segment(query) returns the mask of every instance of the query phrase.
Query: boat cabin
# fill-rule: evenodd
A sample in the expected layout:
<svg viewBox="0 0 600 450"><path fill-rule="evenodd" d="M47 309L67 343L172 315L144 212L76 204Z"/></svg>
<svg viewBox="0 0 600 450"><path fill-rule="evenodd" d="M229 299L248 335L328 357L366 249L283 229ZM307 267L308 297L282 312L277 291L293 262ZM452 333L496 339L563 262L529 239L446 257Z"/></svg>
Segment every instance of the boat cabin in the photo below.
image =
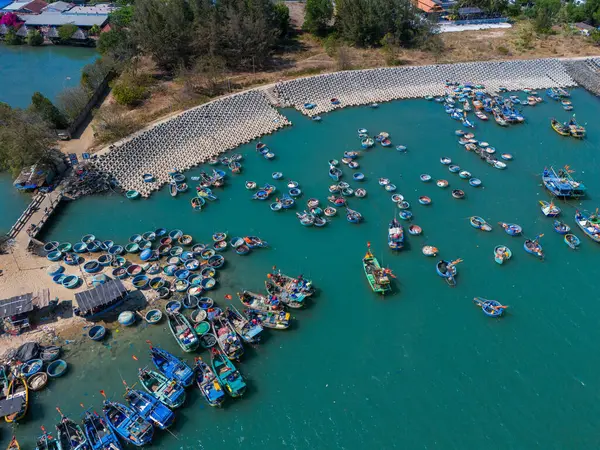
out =
<svg viewBox="0 0 600 450"><path fill-rule="evenodd" d="M127 296L128 292L120 279L114 279L99 285L94 288L75 294L76 301L78 306L74 310L74 314L92 321L100 318L109 312L114 310L124 302Z"/></svg>

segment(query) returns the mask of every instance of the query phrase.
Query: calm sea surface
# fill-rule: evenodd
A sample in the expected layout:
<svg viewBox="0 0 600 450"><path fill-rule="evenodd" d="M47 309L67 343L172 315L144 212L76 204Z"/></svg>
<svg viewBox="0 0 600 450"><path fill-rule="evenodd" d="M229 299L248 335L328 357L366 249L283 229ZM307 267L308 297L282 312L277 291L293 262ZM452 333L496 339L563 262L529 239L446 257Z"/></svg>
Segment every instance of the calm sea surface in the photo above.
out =
<svg viewBox="0 0 600 450"><path fill-rule="evenodd" d="M31 47L26 45L16 46L7 46L0 43L0 101L15 107L25 108L30 104L32 94L37 91L54 101L58 95L64 88L79 85L82 67L92 62L99 56L95 49L74 47L51 46Z"/></svg>
<svg viewBox="0 0 600 450"><path fill-rule="evenodd" d="M561 202L564 220L574 228L575 207L600 207L600 135L598 99L579 89L572 96L579 122L587 123L588 137L583 141L560 137L548 125L552 116L567 120L568 114L552 101L524 110L528 123L503 129L492 123L478 123L477 137L516 157L505 171L493 169L457 144L456 125L436 103L421 100L389 102L378 109L352 108L326 115L321 123L312 122L291 110L283 111L295 125L263 139L277 154L275 161L267 161L254 152L254 142L238 150L245 155L243 175L228 175L226 189L216 191L219 199L197 214L190 207L191 191L174 199L164 189L148 200L128 201L120 196L90 197L64 206L47 230L46 239L75 242L87 233L125 243L130 235L161 227L181 229L206 243L215 230L227 231L230 236L256 234L272 244L243 258L229 251L213 299L224 306L224 295L244 289L262 290L266 272L275 264L285 272L311 277L320 291L306 310L294 312L294 329L269 332L257 348L248 348L239 366L249 385L247 396L238 401L228 399L223 409L208 408L195 390L189 390L187 405L178 412L172 435L157 431L154 449L362 449L366 448L439 449L587 449L600 447L597 418L600 414L600 362L594 355L600 336L597 292L599 246L576 230L583 242L579 250L571 251L540 212L538 201L550 197L539 184L543 167L569 164L588 187L589 196L581 202ZM59 418L54 407L78 417L81 404L101 410L101 388L117 400L123 392L122 378L131 384L136 380L136 368L148 363L146 339L192 361L191 355L182 355L164 324L117 331L103 344L75 342L66 346L70 372L65 378L53 381L47 390L34 396L28 418L15 429L23 448L31 448L42 424L51 429ZM390 131L394 145L403 144L410 148L406 154L376 146L358 159L368 193L365 199L350 199L350 206L364 214L365 222L356 226L337 216L323 229L301 227L292 211L271 213L267 202L252 201L243 181L272 182L283 190L285 181L271 181L271 172L283 171L286 180L296 179L305 193L300 203L314 196L325 202L329 183L327 160L360 148L355 130ZM388 176L413 206L414 222L424 228L424 236L408 236L406 249L394 255L386 246L387 224L398 211L376 179ZM379 260L396 272L395 293L383 299L371 293L360 262L369 240ZM461 258L457 288L450 289L435 272L436 259L423 257L420 250L425 243L438 246L444 259ZM495 224L499 221L520 223L529 238L541 233L547 256L543 262L522 251L524 237L510 237ZM502 320L489 319L471 303L474 295L497 299L510 307ZM473 188L438 162L445 155L483 181L481 189ZM449 180L451 188L463 188L468 196L461 202L444 190L418 181L421 172ZM514 257L501 266L494 263L493 250L498 243L510 246ZM485 234L469 226L470 215L482 215L495 229ZM2 424L0 447L8 442L11 430ZM418 195L431 196L432 206L418 205ZM351 180L351 171L344 166L344 180Z"/></svg>

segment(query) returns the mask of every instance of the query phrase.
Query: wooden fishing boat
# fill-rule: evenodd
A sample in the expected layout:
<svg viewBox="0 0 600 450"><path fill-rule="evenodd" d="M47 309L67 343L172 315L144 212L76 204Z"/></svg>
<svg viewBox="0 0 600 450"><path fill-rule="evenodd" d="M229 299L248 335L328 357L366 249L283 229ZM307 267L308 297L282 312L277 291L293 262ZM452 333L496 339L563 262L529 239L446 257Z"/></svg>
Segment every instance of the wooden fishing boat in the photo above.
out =
<svg viewBox="0 0 600 450"><path fill-rule="evenodd" d="M565 124L561 123L555 119L553 117L551 120L551 126L553 130L562 136L570 136L570 131L569 127Z"/></svg>
<svg viewBox="0 0 600 450"><path fill-rule="evenodd" d="M170 408L175 409L181 407L185 401L186 395L184 387L174 379L166 377L162 373L145 368L143 369L139 369L138 378L146 391Z"/></svg>
<svg viewBox="0 0 600 450"><path fill-rule="evenodd" d="M543 214L547 217L556 217L560 214L561 210L561 209L552 202L543 201L539 201Z"/></svg>
<svg viewBox="0 0 600 450"><path fill-rule="evenodd" d="M20 446L15 436L13 436L7 448L7 450L20 450Z"/></svg>
<svg viewBox="0 0 600 450"><path fill-rule="evenodd" d="M234 307L232 306L231 308L227 307L223 313L223 314L229 323L233 327L240 338L249 343L258 343L260 340L260 335L263 330L262 326L257 322L252 321L247 318Z"/></svg>
<svg viewBox="0 0 600 450"><path fill-rule="evenodd" d="M222 352L230 359L238 360L244 354L244 347L234 327L223 314L221 314L214 317L211 323L212 332L217 338L217 342Z"/></svg>
<svg viewBox="0 0 600 450"><path fill-rule="evenodd" d="M491 225L488 223L482 218L478 216L471 216L469 220L470 220L470 223L474 228L479 229L483 231L490 232L492 229Z"/></svg>
<svg viewBox="0 0 600 450"><path fill-rule="evenodd" d="M179 312L172 312L167 311L167 316L169 328L173 336L184 352L193 352L198 348L199 344L198 337L186 318Z"/></svg>
<svg viewBox="0 0 600 450"><path fill-rule="evenodd" d="M572 234L566 234L564 237L564 242L572 249L576 249L580 244L580 239L576 236Z"/></svg>
<svg viewBox="0 0 600 450"><path fill-rule="evenodd" d="M203 396L210 406L221 406L225 399L224 390L218 379L210 366L203 361L201 357L196 358L195 371L195 381Z"/></svg>
<svg viewBox="0 0 600 450"><path fill-rule="evenodd" d="M130 408L122 404L105 400L103 406L103 411L106 419L110 427L122 438L127 442L139 447L148 444L152 441L154 429L151 423L144 419L141 415Z"/></svg>
<svg viewBox="0 0 600 450"><path fill-rule="evenodd" d="M391 291L391 283L389 277L389 270L381 267L378 261L370 251L370 243L368 249L363 259L363 269L368 282L373 292L383 294Z"/></svg>
<svg viewBox="0 0 600 450"><path fill-rule="evenodd" d="M584 233L591 239L596 242L600 242L600 219L597 211L594 213L590 213L584 210L585 211L576 211L575 220L577 224Z"/></svg>
<svg viewBox="0 0 600 450"><path fill-rule="evenodd" d="M45 431L44 427L42 427L43 434L36 439L36 450L62 450L61 446L57 439Z"/></svg>
<svg viewBox="0 0 600 450"><path fill-rule="evenodd" d="M121 446L117 437L113 431L102 417L96 413L88 410L83 416L83 429L88 443L92 450L121 450Z"/></svg>
<svg viewBox="0 0 600 450"><path fill-rule="evenodd" d="M272 311L268 312L255 309L247 309L245 311L250 320L256 321L266 328L283 330L284 329L288 329L290 325L291 317L290 313L282 310L278 311Z"/></svg>
<svg viewBox="0 0 600 450"><path fill-rule="evenodd" d="M146 392L132 389L127 387L124 396L131 408L136 412L144 419L160 429L165 430L173 424L175 419L175 415L173 411L155 397Z"/></svg>
<svg viewBox="0 0 600 450"><path fill-rule="evenodd" d="M249 291L245 291L237 293L239 299L246 307L266 312L272 311L276 311L281 309L281 302L276 298L269 298L263 295Z"/></svg>
<svg viewBox="0 0 600 450"><path fill-rule="evenodd" d="M575 115L573 115L573 116L566 125L568 126L569 132L571 136L575 138L582 139L585 137L586 131L585 127L582 126L577 123L575 119Z"/></svg>
<svg viewBox="0 0 600 450"><path fill-rule="evenodd" d="M422 247L422 253L426 256L436 256L439 251L436 247L428 245Z"/></svg>
<svg viewBox="0 0 600 450"><path fill-rule="evenodd" d="M294 309L304 308L305 304L304 301L309 291L303 289L303 282L299 284L297 283L291 282L285 277L275 273L267 275L269 279L265 281L265 288L271 299L277 299L287 306Z"/></svg>
<svg viewBox="0 0 600 450"><path fill-rule="evenodd" d="M49 378L46 372L39 372L27 378L27 385L31 391L39 391L43 389L47 385Z"/></svg>
<svg viewBox="0 0 600 450"><path fill-rule="evenodd" d="M504 311L507 307L503 305L499 302L495 300L490 300L483 298L479 297L475 297L473 300L474 303L481 308L485 315L492 317L499 317L503 315Z"/></svg>
<svg viewBox="0 0 600 450"><path fill-rule="evenodd" d="M455 264L461 260L455 261L451 261L440 260L436 265L436 271L439 276L445 279L449 286L453 287L456 285L456 281L455 277L457 274L457 270Z"/></svg>
<svg viewBox="0 0 600 450"><path fill-rule="evenodd" d="M170 194L172 197L176 197L178 193L177 184L173 182L172 181L169 185L169 190Z"/></svg>
<svg viewBox="0 0 600 450"><path fill-rule="evenodd" d="M390 249L395 250L401 250L404 246L404 234L403 229L399 221L395 218L393 218L389 225L388 234L388 245Z"/></svg>
<svg viewBox="0 0 600 450"><path fill-rule="evenodd" d="M556 220L553 222L554 230L559 234L564 235L570 232L570 228L566 223Z"/></svg>
<svg viewBox="0 0 600 450"><path fill-rule="evenodd" d="M156 368L163 374L170 379L174 379L184 387L189 387L193 382L193 371L185 362L163 349L154 346L150 346L150 351L151 359Z"/></svg>
<svg viewBox="0 0 600 450"><path fill-rule="evenodd" d="M61 414L61 421L56 426L58 441L62 450L80 450L89 449L89 446L86 435L80 425L66 416Z"/></svg>
<svg viewBox="0 0 600 450"><path fill-rule="evenodd" d="M6 400L13 400L15 403L12 408L12 412L5 416L5 421L8 423L14 423L24 418L28 410L29 396L29 390L26 381L23 377L13 376L8 386L6 393Z"/></svg>
<svg viewBox="0 0 600 450"><path fill-rule="evenodd" d="M449 184L447 180L441 179L436 181L436 185L441 188L445 188L448 187Z"/></svg>
<svg viewBox="0 0 600 450"><path fill-rule="evenodd" d="M500 245L501 246L496 246L494 250L494 254L495 262L499 264L503 264L503 262L508 260L512 257L512 253L508 247Z"/></svg>
<svg viewBox="0 0 600 450"><path fill-rule="evenodd" d="M225 389L228 394L235 398L243 395L246 389L246 385L242 376L228 357L216 348L211 348L211 363L213 371L220 383Z"/></svg>
<svg viewBox="0 0 600 450"><path fill-rule="evenodd" d="M358 223L362 220L362 216L359 212L346 207L346 217L348 222L353 223Z"/></svg>
<svg viewBox="0 0 600 450"><path fill-rule="evenodd" d="M419 203L423 205L430 205L432 202L431 198L427 196L420 196L418 199Z"/></svg>
<svg viewBox="0 0 600 450"><path fill-rule="evenodd" d="M543 259L544 255L542 246L539 243L539 239L544 235L540 235L533 240L527 239L524 243L524 250L528 253L532 254L539 257L539 258Z"/></svg>
<svg viewBox="0 0 600 450"><path fill-rule="evenodd" d="M509 223L497 222L500 224L507 234L514 236L520 235L522 231L522 227L520 225Z"/></svg>

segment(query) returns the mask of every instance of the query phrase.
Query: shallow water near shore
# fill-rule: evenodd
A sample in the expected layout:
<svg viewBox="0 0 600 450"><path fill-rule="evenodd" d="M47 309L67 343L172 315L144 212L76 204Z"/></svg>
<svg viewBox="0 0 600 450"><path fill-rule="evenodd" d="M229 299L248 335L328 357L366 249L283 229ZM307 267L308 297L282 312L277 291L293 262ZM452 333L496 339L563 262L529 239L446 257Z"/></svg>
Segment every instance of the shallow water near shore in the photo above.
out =
<svg viewBox="0 0 600 450"><path fill-rule="evenodd" d="M237 150L245 155L242 175L228 175L226 189L214 191L220 199L196 213L189 207L192 191L173 199L164 188L148 200L129 201L120 196L89 197L63 206L47 228L44 239L75 242L87 233L124 244L130 235L161 227L182 229L197 241L208 242L213 231L224 230L231 236L256 234L272 245L243 257L228 251L217 289L211 295L222 307L224 294L246 289L261 291L266 272L274 265L291 274L312 278L319 291L306 310L294 311L294 329L268 332L260 346L248 348L239 368L248 381L248 394L239 401L227 400L223 410L207 407L196 390L189 390L187 405L178 412L172 434L157 432L153 448L207 449L220 448L302 449L417 448L464 449L501 448L595 448L600 444L595 418L599 413L599 361L591 356L600 331L594 294L599 246L583 235L572 221L576 206L593 210L600 205L598 100L582 90L572 91L578 121L587 124L588 136L584 142L558 136L549 126L550 116L565 120L570 116L552 101L524 110L527 124L503 129L492 123L477 123L476 137L515 157L504 172L492 168L458 145L454 131L460 125L447 117L439 104L422 100L396 101L376 108L352 108L326 115L316 124L292 110L283 110L294 125L263 139L278 156L268 162L254 152L254 142ZM42 424L51 429L58 418L55 407L72 416L81 414L80 403L101 410L101 388L117 400L123 391L122 378L133 385L137 368L148 363L146 339L183 357L164 324L115 330L104 344L81 342L66 345L70 373L33 398L28 419L15 429L23 448L31 448ZM252 201L243 181L275 184L281 192L286 182L271 180L271 172L283 171L285 180L296 179L305 193L295 210L301 210L309 196L327 200L327 161L360 147L355 130L390 131L394 145L407 145L406 155L379 146L360 154L360 171L366 174L367 198L350 198L350 206L364 214L365 223L351 226L341 214L323 229L301 227L292 211L272 213L267 202ZM578 251L571 251L540 212L538 201L550 197L539 184L543 166L569 164L589 189L584 201L560 202L564 219L583 241ZM415 223L424 228L424 236L408 236L406 249L394 255L387 247L387 224L398 210L376 180L388 176L412 205ZM368 240L379 260L397 274L394 294L383 299L371 293L360 266ZM419 249L426 244L438 246L444 259L461 258L457 288L451 289L435 274L435 258L425 258ZM547 257L543 262L522 251L523 239L510 237L495 224L499 221L520 223L527 238L544 232L542 240ZM471 302L474 295L497 299L510 306L502 320L487 319ZM481 189L473 188L438 162L445 155L483 181ZM513 258L500 267L493 261L493 248L502 243L512 248ZM482 233L468 225L470 215L480 215L494 226L492 233ZM422 172L451 181L446 191L418 180ZM461 201L451 198L451 188L464 188L467 197ZM4 425L0 434L0 447L9 441L10 430ZM432 206L418 205L418 195L431 196ZM345 180L355 187L349 168L343 167Z"/></svg>
<svg viewBox="0 0 600 450"><path fill-rule="evenodd" d="M0 102L4 102L13 107L25 108L29 106L33 93L38 91L54 102L57 96L63 89L79 85L81 75L81 69L87 64L91 63L99 56L95 49L91 48L61 46L57 45L47 45L40 47L31 47L26 45L12 46L0 44Z"/></svg>
<svg viewBox="0 0 600 450"><path fill-rule="evenodd" d="M13 185L13 179L11 175L5 171L0 174L0 192L2 192L2 196L0 199L0 209L2 212L0 215L0 233L4 234L8 232L15 222L20 216L31 201L31 194L19 192Z"/></svg>

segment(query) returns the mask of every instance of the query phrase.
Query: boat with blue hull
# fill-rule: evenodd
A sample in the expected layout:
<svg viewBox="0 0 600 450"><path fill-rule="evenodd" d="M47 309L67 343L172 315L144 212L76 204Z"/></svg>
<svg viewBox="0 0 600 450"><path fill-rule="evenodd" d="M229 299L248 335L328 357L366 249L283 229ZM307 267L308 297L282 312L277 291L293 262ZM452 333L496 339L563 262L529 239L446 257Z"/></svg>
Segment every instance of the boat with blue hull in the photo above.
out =
<svg viewBox="0 0 600 450"><path fill-rule="evenodd" d="M225 399L225 396L223 388L211 367L207 364L199 357L196 359L195 372L195 381L203 396L210 406L221 406Z"/></svg>
<svg viewBox="0 0 600 450"><path fill-rule="evenodd" d="M145 368L139 370L138 375L140 382L147 392L156 398L171 409L175 409L181 407L185 401L186 395L184 387L175 380L167 377L159 372Z"/></svg>
<svg viewBox="0 0 600 450"><path fill-rule="evenodd" d="M480 307L485 315L489 317L499 317L503 315L504 311L507 307L503 305L499 302L495 300L490 300L483 298L479 297L475 297L473 300L476 306Z"/></svg>
<svg viewBox="0 0 600 450"><path fill-rule="evenodd" d="M92 450L121 450L121 445L116 435L104 419L95 412L88 410L83 414L83 429L89 444Z"/></svg>
<svg viewBox="0 0 600 450"><path fill-rule="evenodd" d="M576 223L585 234L587 236L591 239L596 242L600 242L600 218L597 211L593 214L588 212L589 211L576 211L575 218Z"/></svg>
<svg viewBox="0 0 600 450"><path fill-rule="evenodd" d="M404 246L404 234L402 226L396 218L393 218L389 225L388 236L388 245L390 249L395 250L401 250Z"/></svg>
<svg viewBox="0 0 600 450"><path fill-rule="evenodd" d="M543 259L544 255L542 246L539 244L539 240L544 234L538 236L533 240L527 238L523 245L526 252Z"/></svg>
<svg viewBox="0 0 600 450"><path fill-rule="evenodd" d="M217 348L213 347L211 350L211 361L212 369L221 385L225 388L226 392L232 397L240 397L246 392L246 384L242 376L230 359Z"/></svg>
<svg viewBox="0 0 600 450"><path fill-rule="evenodd" d="M436 271L439 276L445 279L449 286L453 287L456 286L456 280L455 278L457 274L456 264L462 261L460 260L450 261L440 260L436 265Z"/></svg>
<svg viewBox="0 0 600 450"><path fill-rule="evenodd" d="M545 168L542 174L542 181L545 188L554 196L562 198L579 198L585 195L586 191L586 188L584 184L574 179L571 174L574 172L567 165L556 172L552 166L549 169Z"/></svg>
<svg viewBox="0 0 600 450"><path fill-rule="evenodd" d="M158 428L163 430L166 429L174 423L175 415L173 411L153 396L143 391L127 388L124 396L132 409L138 413L146 420Z"/></svg>
<svg viewBox="0 0 600 450"><path fill-rule="evenodd" d="M152 441L154 430L152 424L143 418L141 415L125 405L107 400L105 400L103 406L103 412L110 427L122 438L127 442L139 447L148 444Z"/></svg>
<svg viewBox="0 0 600 450"><path fill-rule="evenodd" d="M189 387L194 381L193 370L184 362L167 351L160 348L151 346L150 351L152 361L159 371L169 378L174 379L185 387Z"/></svg>
<svg viewBox="0 0 600 450"><path fill-rule="evenodd" d="M62 450L89 450L89 446L86 435L80 425L71 419L61 413L61 420L56 426L58 441ZM60 408L56 408L60 412Z"/></svg>

